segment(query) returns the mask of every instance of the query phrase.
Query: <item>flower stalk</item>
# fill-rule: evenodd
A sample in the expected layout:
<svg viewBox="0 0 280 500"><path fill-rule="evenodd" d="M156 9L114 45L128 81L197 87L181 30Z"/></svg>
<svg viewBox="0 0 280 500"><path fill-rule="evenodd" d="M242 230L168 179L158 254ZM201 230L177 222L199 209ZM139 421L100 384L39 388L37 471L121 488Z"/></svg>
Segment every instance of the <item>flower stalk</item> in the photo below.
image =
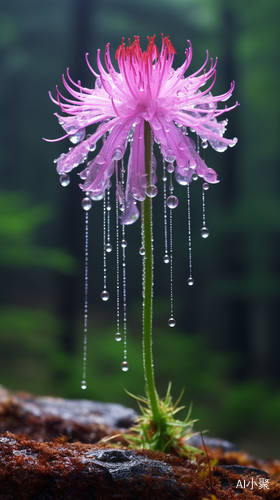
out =
<svg viewBox="0 0 280 500"><path fill-rule="evenodd" d="M142 327L143 331L143 353L144 373L146 385L146 394L149 400L153 416L153 420L155 424L159 422L159 414L158 397L155 385L153 365L152 346L152 326L153 304L153 237L152 214L152 198L147 196L141 205L142 215L142 231L143 245L145 249L145 254L143 257L143 323ZM148 186L151 185L151 128L148 122L144 121L144 128L145 158L145 170L147 177Z"/></svg>

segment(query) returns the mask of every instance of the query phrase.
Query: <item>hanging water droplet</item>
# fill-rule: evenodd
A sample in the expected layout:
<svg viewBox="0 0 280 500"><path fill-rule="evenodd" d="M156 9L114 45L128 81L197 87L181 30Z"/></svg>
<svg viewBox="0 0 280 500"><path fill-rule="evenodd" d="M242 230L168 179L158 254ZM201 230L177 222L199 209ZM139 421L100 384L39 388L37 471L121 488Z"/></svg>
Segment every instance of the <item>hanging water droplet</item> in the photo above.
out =
<svg viewBox="0 0 280 500"><path fill-rule="evenodd" d="M173 209L177 207L179 202L178 198L176 196L172 195L168 197L166 201L166 205L171 209Z"/></svg>
<svg viewBox="0 0 280 500"><path fill-rule="evenodd" d="M80 129L72 135L69 136L69 140L74 144L77 144L83 140L85 136L86 132L85 128L82 128Z"/></svg>
<svg viewBox="0 0 280 500"><path fill-rule="evenodd" d="M70 178L68 174L64 174L62 175L61 175L59 179L60 183L63 187L67 187L70 183Z"/></svg>
<svg viewBox="0 0 280 500"><path fill-rule="evenodd" d="M145 255L145 248L144 247L140 247L139 252L140 255L143 256Z"/></svg>
<svg viewBox="0 0 280 500"><path fill-rule="evenodd" d="M120 341L122 338L120 333L116 333L115 338L116 341Z"/></svg>
<svg viewBox="0 0 280 500"><path fill-rule="evenodd" d="M205 149L208 147L208 141L206 140L202 140L201 142L201 146L204 150Z"/></svg>
<svg viewBox="0 0 280 500"><path fill-rule="evenodd" d="M108 243L105 245L105 249L107 253L110 253L111 252L113 247L112 246L110 243Z"/></svg>
<svg viewBox="0 0 280 500"><path fill-rule="evenodd" d="M205 227L202 227L200 231L201 237L205 239L206 238L208 238L209 234L209 230Z"/></svg>
<svg viewBox="0 0 280 500"><path fill-rule="evenodd" d="M192 175L192 180L195 181L198 179L198 176L196 172Z"/></svg>
<svg viewBox="0 0 280 500"><path fill-rule="evenodd" d="M168 320L168 324L170 327L174 327L176 324L176 320L172 317Z"/></svg>
<svg viewBox="0 0 280 500"><path fill-rule="evenodd" d="M166 254L163 256L163 261L166 265L167 264L170 262L169 256L170 255Z"/></svg>
<svg viewBox="0 0 280 500"><path fill-rule="evenodd" d="M96 143L93 143L90 147L89 151L92 152L96 150Z"/></svg>
<svg viewBox="0 0 280 500"><path fill-rule="evenodd" d="M157 194L158 190L156 186L152 184L148 186L147 185L146 192L147 196L151 198L155 197Z"/></svg>
<svg viewBox="0 0 280 500"><path fill-rule="evenodd" d="M189 277L187 281L187 282L189 286L193 286L194 282L194 279L191 277Z"/></svg>
<svg viewBox="0 0 280 500"><path fill-rule="evenodd" d="M209 184L205 182L204 184L203 182L203 186L202 186L204 191L207 191L209 188Z"/></svg>
<svg viewBox="0 0 280 500"><path fill-rule="evenodd" d="M167 165L167 169L168 173L170 173L174 172L174 168L175 168L173 163L168 163Z"/></svg>
<svg viewBox="0 0 280 500"><path fill-rule="evenodd" d="M111 209L111 205L107 205L106 208L107 211L110 211Z"/></svg>
<svg viewBox="0 0 280 500"><path fill-rule="evenodd" d="M125 360L123 363L122 361L121 367L122 371L126 372L127 371L129 370L129 365Z"/></svg>
<svg viewBox="0 0 280 500"><path fill-rule="evenodd" d="M107 290L103 290L105 291L102 291L101 295L100 295L102 300L104 301L108 301L109 297L109 292Z"/></svg>
<svg viewBox="0 0 280 500"><path fill-rule="evenodd" d="M121 240L121 246L122 248L126 248L127 246L127 241L125 240Z"/></svg>
<svg viewBox="0 0 280 500"><path fill-rule="evenodd" d="M162 179L165 183L167 181L167 177L165 173L162 177Z"/></svg>
<svg viewBox="0 0 280 500"><path fill-rule="evenodd" d="M86 211L90 210L92 206L92 202L90 198L89 197L85 197L82 201L81 204L82 208Z"/></svg>
<svg viewBox="0 0 280 500"><path fill-rule="evenodd" d="M82 380L81 385L81 389L86 389L87 388L87 384L85 380Z"/></svg>

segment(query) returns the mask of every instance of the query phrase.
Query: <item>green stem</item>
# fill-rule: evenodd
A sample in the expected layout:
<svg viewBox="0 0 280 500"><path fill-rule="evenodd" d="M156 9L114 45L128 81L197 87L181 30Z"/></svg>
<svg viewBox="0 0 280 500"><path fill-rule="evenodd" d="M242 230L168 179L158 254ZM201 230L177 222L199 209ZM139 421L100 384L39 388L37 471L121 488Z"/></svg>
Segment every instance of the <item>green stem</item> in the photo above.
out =
<svg viewBox="0 0 280 500"><path fill-rule="evenodd" d="M152 324L153 302L153 239L152 216L152 198L146 196L145 200L141 203L142 233L143 245L145 249L145 255L143 261L143 314L143 351L144 373L146 384L146 390L153 416L154 423L158 423L160 419L160 415L158 401L159 401L155 385L153 367L152 344ZM145 171L147 175L147 185L151 185L151 129L149 123L145 121L144 126L145 156Z"/></svg>

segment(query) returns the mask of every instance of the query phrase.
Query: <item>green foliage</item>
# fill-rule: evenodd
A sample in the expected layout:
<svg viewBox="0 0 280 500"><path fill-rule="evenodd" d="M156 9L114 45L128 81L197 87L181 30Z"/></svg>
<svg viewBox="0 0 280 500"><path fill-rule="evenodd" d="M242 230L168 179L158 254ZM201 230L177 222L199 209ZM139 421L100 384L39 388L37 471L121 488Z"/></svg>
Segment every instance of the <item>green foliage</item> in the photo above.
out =
<svg viewBox="0 0 280 500"><path fill-rule="evenodd" d="M149 399L136 396L129 393L129 395L137 400L141 413L137 418L135 424L130 430L133 434L124 435L132 448L141 449L146 449L168 453L191 459L195 458L195 454L203 454L202 451L187 444L187 440L194 434L192 430L195 420L190 421L191 406L185 420L181 421L174 418L174 415L186 407L177 407L182 395L182 392L176 403L172 405L171 388L171 383L169 383L166 395L164 399L158 401L159 415L159 420L155 422Z"/></svg>
<svg viewBox="0 0 280 500"><path fill-rule="evenodd" d="M32 206L27 195L21 192L13 192L1 191L0 196L0 264L11 267L31 267L38 266L53 269L70 275L75 269L75 260L63 250L56 248L41 247L35 243L36 233L41 226L54 218L54 207L49 203L43 203Z"/></svg>

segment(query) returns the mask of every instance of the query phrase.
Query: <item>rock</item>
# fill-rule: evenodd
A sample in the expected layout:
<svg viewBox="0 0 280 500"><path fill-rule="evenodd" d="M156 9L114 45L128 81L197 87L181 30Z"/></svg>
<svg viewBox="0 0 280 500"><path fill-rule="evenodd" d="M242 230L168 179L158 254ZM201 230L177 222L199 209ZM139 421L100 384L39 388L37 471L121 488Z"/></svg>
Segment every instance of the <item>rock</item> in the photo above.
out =
<svg viewBox="0 0 280 500"><path fill-rule="evenodd" d="M132 409L119 404L101 403L88 400L76 400L48 397L36 397L27 393L14 393L0 386L0 432L4 432L9 431L19 435L26 434L32 439L39 441L50 441L62 434L73 440L77 439L85 443L94 443L107 436L119 433L120 430L124 430L130 427L133 423L137 413Z"/></svg>
<svg viewBox="0 0 280 500"><path fill-rule="evenodd" d="M210 474L208 464L199 464L163 453L144 450L140 451L108 447L101 448L96 446L78 443L42 443L19 437L9 433L0 436L0 500L24 500L28 499L43 500L100 500L104 499L141 500L200 500L204 497L209 498L212 492L219 500L233 499L238 492L240 500L256 498L257 486L252 497L252 491L236 487L239 480L247 484L252 478L252 470L228 470L221 467L213 467ZM280 498L280 484L270 479L269 490L261 491L262 499ZM263 471L259 471L259 476L264 478Z"/></svg>

